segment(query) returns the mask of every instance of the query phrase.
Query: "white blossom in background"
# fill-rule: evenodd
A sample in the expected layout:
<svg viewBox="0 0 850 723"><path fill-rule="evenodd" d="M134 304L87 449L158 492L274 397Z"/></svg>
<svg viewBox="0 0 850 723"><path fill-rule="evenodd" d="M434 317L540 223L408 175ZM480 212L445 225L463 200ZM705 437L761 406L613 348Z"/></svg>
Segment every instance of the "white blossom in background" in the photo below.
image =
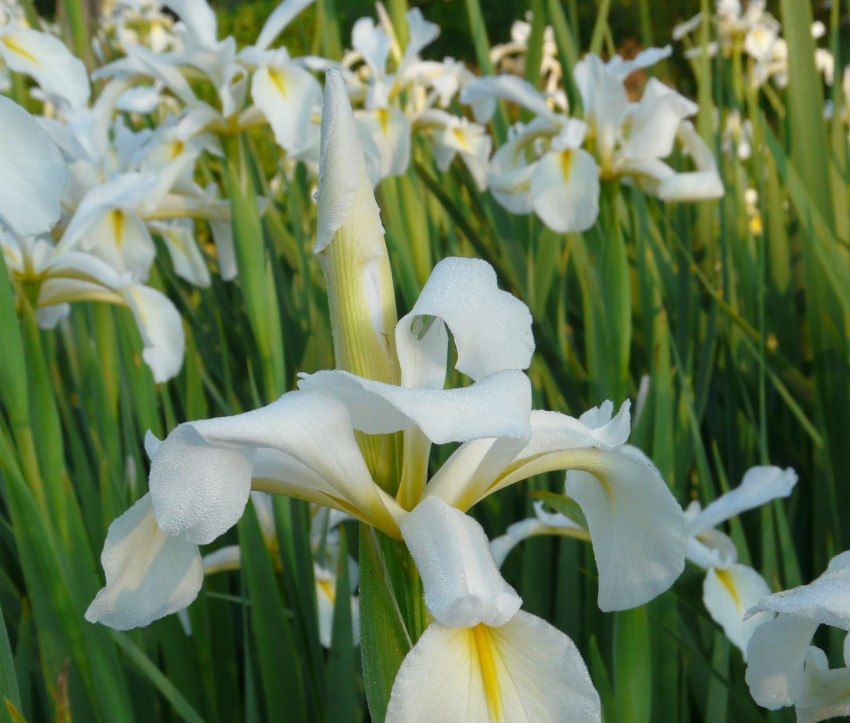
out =
<svg viewBox="0 0 850 723"><path fill-rule="evenodd" d="M164 294L136 280L131 273L117 271L107 263L93 255L75 248L63 248L54 244L50 237L20 237L0 225L0 245L6 265L14 279L23 284L36 285L37 293L35 301L38 323L43 328L52 328L70 312L70 303L81 301L104 302L128 308L132 312L144 345L142 356L151 371L156 382L164 382L176 375L182 365L185 343L182 321L175 307Z"/></svg>
<svg viewBox="0 0 850 723"><path fill-rule="evenodd" d="M595 223L599 208L600 180L620 180L666 201L677 202L717 198L724 192L712 153L687 119L695 114L698 106L652 77L638 102L630 102L624 81L634 70L649 67L670 54L670 49L649 48L630 61L617 56L606 63L591 53L575 66L575 80L582 96L584 115L582 120L554 111L552 102L525 80L511 75L489 76L470 81L461 93L461 101L473 105L478 121L487 121L493 114L497 97L509 100L536 114L531 122L515 124L506 143L493 154L489 176L489 188L498 202L513 213L536 213L546 225L558 232L585 231ZM677 172L664 161L678 144L696 168L692 171Z"/></svg>
<svg viewBox="0 0 850 723"><path fill-rule="evenodd" d="M777 614L775 618L757 628L749 642L746 679L755 702L771 711L794 704L799 722L811 723L850 713L850 644L845 637L844 662L848 667L830 669L824 651L810 644L815 633L822 623L850 632L850 613L847 602L850 598L850 552L843 552L832 559L824 573L809 584L766 596L747 613L753 615L766 611Z"/></svg>
<svg viewBox="0 0 850 723"><path fill-rule="evenodd" d="M797 481L797 475L791 468L783 470L777 467L759 466L748 470L739 486L719 497L702 510L697 501L692 502L684 512L690 526L687 559L705 570L706 576L703 587L703 601L712 618L722 627L727 637L743 654L746 662L748 643L755 629L773 617L768 611L745 617L746 611L771 592L768 584L754 568L738 563L738 552L731 539L715 526L746 511L760 506L774 499L789 496Z"/></svg>
<svg viewBox="0 0 850 723"><path fill-rule="evenodd" d="M672 38L686 42L685 57L694 58L705 52L712 56L720 53L723 57L743 53L750 61L746 70L751 84L757 88L771 79L777 87L784 88L787 84L787 42L780 36L781 24L767 10L766 0L749 0L744 5L738 0L716 0L714 13L710 19L714 32L711 40L705 48L694 44L695 40L690 37L700 26L703 21L701 13L673 28ZM815 48L815 63L827 84L832 84L834 75L834 58L827 49ZM812 37L817 40L825 34L825 27L819 21L812 24Z"/></svg>
<svg viewBox="0 0 850 723"><path fill-rule="evenodd" d="M496 69L498 74L507 73L524 77L526 60L532 29L532 13L528 10L525 20L517 20L511 25L509 42L491 47L490 58ZM544 30L540 62L540 72L543 94L552 105L554 110L566 113L568 109L568 102L563 87L563 71L558 55L558 50L552 26L546 26Z"/></svg>

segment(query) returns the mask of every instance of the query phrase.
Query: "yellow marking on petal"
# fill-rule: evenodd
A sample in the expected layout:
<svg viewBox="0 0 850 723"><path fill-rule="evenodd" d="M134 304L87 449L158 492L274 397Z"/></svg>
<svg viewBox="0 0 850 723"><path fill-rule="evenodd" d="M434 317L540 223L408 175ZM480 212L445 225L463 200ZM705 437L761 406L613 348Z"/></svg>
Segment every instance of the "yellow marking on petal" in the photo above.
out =
<svg viewBox="0 0 850 723"><path fill-rule="evenodd" d="M568 149L561 152L561 168L563 176L565 180L569 180L573 158L572 150Z"/></svg>
<svg viewBox="0 0 850 723"><path fill-rule="evenodd" d="M180 140L176 140L169 143L169 159L172 160L176 159L183 151L185 147L184 143Z"/></svg>
<svg viewBox="0 0 850 723"><path fill-rule="evenodd" d="M268 71L270 78L278 90L282 97L287 98L287 89L284 75L278 70L270 67Z"/></svg>
<svg viewBox="0 0 850 723"><path fill-rule="evenodd" d="M501 694L495 660L497 653L493 645L491 629L483 623L479 624L470 629L478 659L488 707L492 719L499 722L504 721L502 707Z"/></svg>
<svg viewBox="0 0 850 723"><path fill-rule="evenodd" d="M461 127L454 127L452 131L458 142L464 150L468 152L471 151L471 147L467 141L465 135Z"/></svg>
<svg viewBox="0 0 850 723"><path fill-rule="evenodd" d="M36 57L20 46L7 36L1 36L0 40L9 50L20 55L36 65L40 65L40 64Z"/></svg>
<svg viewBox="0 0 850 723"><path fill-rule="evenodd" d="M727 570L715 568L715 574L720 581L726 588L731 596L736 607L740 611L742 611L741 602L731 576Z"/></svg>
<svg viewBox="0 0 850 723"><path fill-rule="evenodd" d="M111 220L113 225L113 230L116 243L120 248L122 244L124 232L124 213L119 209L113 209L110 213Z"/></svg>
<svg viewBox="0 0 850 723"><path fill-rule="evenodd" d="M335 589L333 584L331 580L316 579L316 584L324 594L330 601L333 605L335 602Z"/></svg>
<svg viewBox="0 0 850 723"><path fill-rule="evenodd" d="M389 137L389 111L385 108L378 108L376 112L383 132L385 136Z"/></svg>

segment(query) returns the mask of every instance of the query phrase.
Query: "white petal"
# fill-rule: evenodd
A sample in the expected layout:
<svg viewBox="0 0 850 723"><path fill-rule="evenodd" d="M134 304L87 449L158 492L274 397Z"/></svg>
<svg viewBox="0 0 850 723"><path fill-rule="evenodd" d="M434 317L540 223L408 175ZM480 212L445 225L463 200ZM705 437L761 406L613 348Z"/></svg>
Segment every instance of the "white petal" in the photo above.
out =
<svg viewBox="0 0 850 723"><path fill-rule="evenodd" d="M209 287L211 283L210 273L195 236L195 226L191 219L177 219L170 223L150 223L151 228L159 233L166 245L176 274L193 284L200 287Z"/></svg>
<svg viewBox="0 0 850 723"><path fill-rule="evenodd" d="M468 387L444 390L408 388L369 380L338 370L328 370L300 377L299 389L306 391L323 391L339 398L348 407L354 428L370 434L392 433L416 425L433 442L439 444L485 437L525 437L528 433L528 417L530 409L530 382L523 372L508 370L495 373Z"/></svg>
<svg viewBox="0 0 850 723"><path fill-rule="evenodd" d="M171 301L160 292L150 287L138 284L123 288L122 293L135 317L144 343L143 359L150 368L156 382L164 382L176 376L182 365L185 347L185 338L181 317Z"/></svg>
<svg viewBox="0 0 850 723"><path fill-rule="evenodd" d="M599 573L599 607L604 611L627 609L645 603L670 587L683 570L687 539L685 519L678 505L658 473L626 448L591 453L584 471L571 470L567 473L566 494L578 502L587 520Z"/></svg>
<svg viewBox="0 0 850 723"><path fill-rule="evenodd" d="M773 614L769 612L758 613L744 621L745 612L763 597L770 594L770 589L761 575L752 568L737 563L725 569L709 568L703 587L703 601L712 618L723 628L725 634L733 644L741 650L746 661L747 646L754 630L760 625L773 619Z"/></svg>
<svg viewBox="0 0 850 723"><path fill-rule="evenodd" d="M297 15L305 8L314 2L314 0L283 0L268 17L257 39L255 46L260 49L266 49L291 21Z"/></svg>
<svg viewBox="0 0 850 723"><path fill-rule="evenodd" d="M679 173L661 180L657 192L658 197L663 200L684 202L718 198L724 194L724 187L717 170L713 154L689 121L683 121L678 128L678 138L693 160L697 170L691 172Z"/></svg>
<svg viewBox="0 0 850 723"><path fill-rule="evenodd" d="M359 52L371 70L373 75L379 78L383 78L391 45L390 36L381 28L376 26L374 20L364 16L356 21L352 29L352 47Z"/></svg>
<svg viewBox="0 0 850 723"><path fill-rule="evenodd" d="M850 715L850 668L829 669L826 655L819 648L810 648L806 663L803 689L796 703L797 723L817 723L824 720Z"/></svg>
<svg viewBox="0 0 850 723"><path fill-rule="evenodd" d="M802 692L805 659L808 646L819 624L792 615L781 615L761 625L753 632L748 646L746 680L753 698L758 704L771 710L794 704Z"/></svg>
<svg viewBox="0 0 850 723"><path fill-rule="evenodd" d="M410 162L411 148L411 129L410 122L401 110L393 107L380 107L373 110L356 111L355 115L358 133L362 141L366 137L371 140L378 152L377 164L378 179L400 175L406 172ZM368 146L364 142L364 149Z"/></svg>
<svg viewBox="0 0 850 723"><path fill-rule="evenodd" d="M205 0L165 0L163 4L175 13L194 36L194 40L204 47L211 47L215 45L217 40L217 21L215 13Z"/></svg>
<svg viewBox="0 0 850 723"><path fill-rule="evenodd" d="M252 476L274 478L278 462L284 479L296 486L318 480L361 515L378 525L387 521L391 529L394 524L382 502L357 445L346 408L334 398L312 393L291 392L265 407L236 416L185 423L176 428L160 446L151 464L150 486L153 503L160 526L172 534L185 534L189 540L204 544L218 537L238 521L248 500Z"/></svg>
<svg viewBox="0 0 850 723"><path fill-rule="evenodd" d="M655 78L650 78L639 103L634 106L630 115L631 121L631 132L629 138L621 147L621 152L626 155L636 157L664 158L672 152L679 124L683 119L696 113L698 106L659 81Z"/></svg>
<svg viewBox="0 0 850 723"><path fill-rule="evenodd" d="M505 535L495 538L490 542L491 552L497 566L501 567L511 550L525 539L538 534L545 534L548 528L543 522L536 518L529 518L510 525Z"/></svg>
<svg viewBox="0 0 850 723"><path fill-rule="evenodd" d="M59 39L48 34L25 28L7 26L0 30L0 54L12 70L32 76L47 94L57 96L65 100L74 108L82 108L88 103L90 91L87 71L82 61L74 56ZM4 134L4 143L8 142Z"/></svg>
<svg viewBox="0 0 850 723"><path fill-rule="evenodd" d="M219 572L240 569L241 567L241 548L237 545L229 545L221 548L204 556L202 560L205 575L212 574Z"/></svg>
<svg viewBox="0 0 850 723"><path fill-rule="evenodd" d="M738 557L736 547L729 536L715 528L700 533L698 537L690 536L688 540L687 559L706 570L713 567L725 568L737 562Z"/></svg>
<svg viewBox="0 0 850 723"><path fill-rule="evenodd" d="M690 535L697 535L743 512L760 506L773 499L789 496L798 479L796 472L792 468L783 469L773 466L758 466L749 469L738 487L720 496L699 513L690 525Z"/></svg>
<svg viewBox="0 0 850 723"><path fill-rule="evenodd" d="M479 102L481 99L502 98L518 104L536 114L554 122L556 116L549 107L543 95L525 80L516 76L506 74L476 78L464 86L460 96L461 102L468 105ZM477 117L479 121L488 119Z"/></svg>
<svg viewBox="0 0 850 723"><path fill-rule="evenodd" d="M67 174L61 154L49 137L25 110L7 98L0 96L0 193L0 216L20 236L32 236L48 232L60 217L60 199Z"/></svg>
<svg viewBox="0 0 850 723"><path fill-rule="evenodd" d="M423 16L419 8L410 8L405 15L407 21L409 34L408 44L405 50L405 56L402 62L406 63L419 54L421 50L432 42L438 37L440 30L436 24L424 20Z"/></svg>
<svg viewBox="0 0 850 723"><path fill-rule="evenodd" d="M106 577L106 585L97 595L85 613L85 618L90 622L100 622L119 631L147 625L155 620L190 605L197 595L203 579L203 567L197 547L181 538L168 536L157 526L149 495L145 495L126 512L110 524L101 559Z"/></svg>
<svg viewBox="0 0 850 723"><path fill-rule="evenodd" d="M470 723L488 723L497 720L525 723L544 721L570 721L576 723L590 723L601 720L601 705L581 655L568 637L541 619L519 611L507 625L496 628L451 629L433 622L404 659L394 682L387 712L387 723L431 723L435 721L462 721Z"/></svg>
<svg viewBox="0 0 850 723"><path fill-rule="evenodd" d="M483 623L490 626L502 625L512 618L523 603L515 591L504 581L495 563L483 528L472 518L434 497L428 497L419 503L402 521L401 528L403 537L420 573L425 593L425 603L437 622L444 626L463 628Z"/></svg>
<svg viewBox="0 0 850 723"><path fill-rule="evenodd" d="M254 102L270 123L277 142L285 150L295 152L308 145L312 114L321 104L321 87L318 82L309 72L292 62L285 62L280 64L260 66L252 78L251 94Z"/></svg>
<svg viewBox="0 0 850 723"><path fill-rule="evenodd" d="M523 302L497 287L496 273L488 263L479 259L447 258L436 265L411 312L400 320L396 328L396 341L404 385L442 388L445 380L445 346L441 338L436 344L436 350L431 349L432 334L424 335L420 328L429 321L420 317L436 317L446 324L451 331L457 347L457 370L476 380L498 371L509 369L526 369L530 363L534 348L530 312ZM423 373L423 367L432 370ZM442 360L442 373L438 370Z"/></svg>
<svg viewBox="0 0 850 723"><path fill-rule="evenodd" d="M750 614L762 610L771 610L838 627L844 630L850 630L850 550L836 556L831 560L827 569L823 574L810 583L790 590L778 592L763 599L750 610Z"/></svg>
<svg viewBox="0 0 850 723"><path fill-rule="evenodd" d="M594 158L582 149L567 149L562 151L549 151L538 161L530 182L530 191L534 210L547 226L561 233L586 230L594 224L598 215L599 203L599 172Z"/></svg>

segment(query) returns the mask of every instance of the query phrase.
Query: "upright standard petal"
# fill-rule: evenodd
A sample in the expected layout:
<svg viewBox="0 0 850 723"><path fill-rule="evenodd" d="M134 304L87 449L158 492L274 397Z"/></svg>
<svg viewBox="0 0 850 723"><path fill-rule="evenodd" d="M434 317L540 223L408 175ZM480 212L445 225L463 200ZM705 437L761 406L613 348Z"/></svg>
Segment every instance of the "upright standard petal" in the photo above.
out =
<svg viewBox="0 0 850 723"><path fill-rule="evenodd" d="M60 200L66 177L65 165L58 149L48 136L25 110L7 98L0 96L0 216L19 236L32 236L48 232L58 220L60 215Z"/></svg>
<svg viewBox="0 0 850 723"><path fill-rule="evenodd" d="M435 622L426 631L404 659L394 682L386 716L388 723L431 723L435 721L462 721L470 723L564 721L591 723L601 720L601 704L580 653L568 637L542 619L520 611L505 625L495 628L479 625L472 628L447 628Z"/></svg>
<svg viewBox="0 0 850 723"><path fill-rule="evenodd" d="M395 334L403 385L442 389L445 382L445 342L426 332L436 319L439 326L445 324L452 333L457 349L456 369L475 380L504 369L526 369L530 363L534 348L531 314L525 304L507 292L498 289L496 275L491 266L482 260L465 258L446 258L435 266L414 307L397 325ZM432 367L423 358L435 360ZM430 347L435 343L439 344L433 351ZM425 372L430 367L434 373Z"/></svg>
<svg viewBox="0 0 850 723"><path fill-rule="evenodd" d="M153 511L150 495L145 495L126 512L110 524L101 559L106 577L106 585L97 595L85 613L85 618L90 622L100 622L119 631L146 625L189 605L197 595L203 581L203 565L198 548L184 539L167 535L158 527Z"/></svg>

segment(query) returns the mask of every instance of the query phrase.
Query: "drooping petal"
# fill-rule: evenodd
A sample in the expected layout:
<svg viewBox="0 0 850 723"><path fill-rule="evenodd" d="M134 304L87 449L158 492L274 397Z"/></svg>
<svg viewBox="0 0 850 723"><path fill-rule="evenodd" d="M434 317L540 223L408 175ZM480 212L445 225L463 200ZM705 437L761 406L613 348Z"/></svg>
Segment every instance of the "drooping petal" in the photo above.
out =
<svg viewBox="0 0 850 723"><path fill-rule="evenodd" d="M446 628L435 622L425 632L403 661L393 685L386 718L389 723L431 723L435 721L464 721L468 723L558 721L589 723L601 720L601 703L579 652L568 637L540 618L520 611L507 624L497 628L488 628L484 625L463 629Z"/></svg>
<svg viewBox="0 0 850 723"><path fill-rule="evenodd" d="M321 87L316 79L306 70L292 62L287 61L269 65L264 65L258 68L252 79L251 92L253 101L263 113L271 125L277 143L286 151L297 152L308 144L312 115L321 104Z"/></svg>
<svg viewBox="0 0 850 723"><path fill-rule="evenodd" d="M596 461L588 460L587 471L571 470L567 473L566 494L578 502L587 520L599 573L598 607L604 611L627 609L645 603L670 587L683 570L687 539L687 527L680 508L658 473L626 447L607 451L592 451Z"/></svg>
<svg viewBox="0 0 850 723"><path fill-rule="evenodd" d="M106 586L101 589L85 613L85 618L90 622L100 622L119 631L147 625L153 621L187 606L195 599L202 584L203 566L198 548L184 539L166 535L157 525L149 495L146 495L110 525L101 558L106 578Z"/></svg>
<svg viewBox="0 0 850 723"><path fill-rule="evenodd" d="M756 466L748 470L739 486L716 499L700 512L690 524L690 534L695 536L720 524L743 512L760 506L773 499L789 496L798 479L796 472L792 468L783 469L773 466Z"/></svg>
<svg viewBox="0 0 850 723"><path fill-rule="evenodd" d="M773 613L763 612L744 620L744 613L763 597L770 594L770 589L764 579L756 570L744 565L734 564L727 568L709 568L703 586L703 601L712 618L722 627L726 636L743 654L746 662L747 648L750 638L757 627L773 619Z"/></svg>
<svg viewBox="0 0 850 723"><path fill-rule="evenodd" d="M549 228L562 233L587 230L596 222L599 206L599 172L594 158L582 149L568 148L560 151L550 151L540 158L530 181L530 193L534 210Z"/></svg>
<svg viewBox="0 0 850 723"><path fill-rule="evenodd" d="M419 570L425 593L425 603L437 622L447 627L466 628L482 623L491 627L502 625L512 618L523 603L515 591L504 581L495 564L484 529L472 518L434 497L429 497L419 503L402 521L401 528L403 538Z"/></svg>
<svg viewBox="0 0 850 723"><path fill-rule="evenodd" d="M46 134L26 111L8 98L0 96L0 181L0 217L20 236L32 236L48 232L60 218L60 199L66 177L65 165L58 149Z"/></svg>
<svg viewBox="0 0 850 723"><path fill-rule="evenodd" d="M804 665L809 644L818 626L817 622L791 615L780 614L774 620L766 622L755 629L751 636L747 650L747 664L746 680L753 698L758 704L771 710L794 704L799 698L803 687Z"/></svg>
<svg viewBox="0 0 850 723"><path fill-rule="evenodd" d="M163 223L151 222L150 227L159 233L167 248L176 274L197 286L205 288L210 286L211 280L208 266L201 252L195 237L195 226L191 219L176 219L170 223Z"/></svg>
<svg viewBox="0 0 850 723"><path fill-rule="evenodd" d="M338 398L348 407L354 428L370 434L392 433L416 425L433 442L439 444L485 437L525 437L528 432L528 417L531 401L529 379L520 371L510 370L494 373L471 386L445 390L410 388L368 380L339 370L327 370L300 377L299 386L300 390L325 392Z"/></svg>
<svg viewBox="0 0 850 723"><path fill-rule="evenodd" d="M6 26L0 30L0 55L13 71L30 75L48 95L57 96L65 100L75 109L84 107L88 103L90 91L87 71L82 61L74 56L59 39L49 34L26 28ZM9 142L4 134L4 143Z"/></svg>
<svg viewBox="0 0 850 723"><path fill-rule="evenodd" d="M403 386L442 389L445 382L446 349L445 334L429 333L428 324L441 327L444 323L451 331L457 348L457 369L476 381L499 370L528 368L534 349L530 312L525 304L507 292L498 289L495 271L489 264L479 259L461 258L446 258L435 266L412 310L397 323L395 334Z"/></svg>
<svg viewBox="0 0 850 723"><path fill-rule="evenodd" d="M125 299L135 318L144 343L142 358L151 369L155 382L164 382L176 376L182 365L185 347L185 336L180 315L170 300L162 293L150 287L139 284L134 284L121 290L122 295Z"/></svg>

